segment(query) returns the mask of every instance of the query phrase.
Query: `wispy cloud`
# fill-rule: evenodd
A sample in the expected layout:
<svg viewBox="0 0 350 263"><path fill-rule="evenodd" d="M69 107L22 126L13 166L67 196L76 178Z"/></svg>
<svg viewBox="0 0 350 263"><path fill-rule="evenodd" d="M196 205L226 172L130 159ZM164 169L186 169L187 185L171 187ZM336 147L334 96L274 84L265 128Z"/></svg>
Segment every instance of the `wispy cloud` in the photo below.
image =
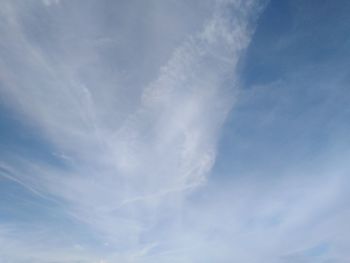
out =
<svg viewBox="0 0 350 263"><path fill-rule="evenodd" d="M0 148L0 203L0 261L7 263L34 263L197 262L300 263L304 262L339 263L348 262L349 181L347 120L346 71L347 60L337 58L330 62L322 56L315 62L299 50L299 63L281 56L285 47L289 53L295 43L307 41L304 26L312 24L301 15L294 17L296 25L283 25L290 30L278 39L266 40L273 28L254 34L256 19L266 1L241 0L141 1L73 1L65 0L29 1L3 1L0 5L0 107L14 115L23 129L3 126L9 131L34 140L29 146L14 142L15 146ZM253 39L244 70L251 71L247 89L241 90L240 60ZM286 1L274 1L262 21L274 14L277 5L287 12ZM283 74L272 67L278 60L288 70ZM222 132L226 133L219 149L218 145ZM272 18L276 31L281 26ZM311 19L313 13L307 9L307 18Z"/></svg>
<svg viewBox="0 0 350 263"><path fill-rule="evenodd" d="M161 255L174 242L165 236L173 232L168 229L180 222L184 208L184 201L188 192L204 183L215 161L216 145L222 125L232 106L236 87L236 66L242 53L249 43L254 25L250 24L259 7L255 1L198 1L161 3L153 1L142 14L134 14L131 21L128 12L146 7L141 3L121 3L117 16L108 14L102 3L96 2L44 1L44 5L36 1L16 2L4 1L2 5L1 44L3 48L0 66L1 96L7 100L7 106L16 109L25 122L31 123L46 142L51 144L55 150L50 158L61 158L65 167L56 167L45 164L45 160L26 160L26 156L12 157L4 174L5 178L15 181L36 194L53 198L62 204L61 208L70 219L86 224L91 232L91 239L100 240L106 253L101 262L146 262L146 258L153 253ZM88 254L82 258L52 259L53 255L61 252L50 254L42 253L34 255L33 262L86 262L95 262ZM36 253L24 240L8 249L10 255L17 247ZM144 25L152 17L162 19ZM19 256L9 255L9 260L20 260ZM188 12L193 7L198 7L198 13ZM169 226L164 229L164 222L169 222ZM107 6L115 7L111 1ZM97 260L99 252L93 256Z"/></svg>

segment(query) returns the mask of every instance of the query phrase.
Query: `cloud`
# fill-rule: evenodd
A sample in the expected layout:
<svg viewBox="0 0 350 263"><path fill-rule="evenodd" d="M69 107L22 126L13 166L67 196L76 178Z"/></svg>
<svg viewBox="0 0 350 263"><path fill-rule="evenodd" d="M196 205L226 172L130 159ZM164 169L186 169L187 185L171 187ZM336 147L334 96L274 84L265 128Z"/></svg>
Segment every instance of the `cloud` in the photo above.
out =
<svg viewBox="0 0 350 263"><path fill-rule="evenodd" d="M23 122L30 123L42 140L51 145L54 150L49 157L60 159L64 167L56 167L48 164L43 160L35 160L14 154L7 162L4 174L6 178L18 183L38 195L57 202L67 218L88 227L90 237L83 242L99 242L100 247L94 256L89 253L73 258L62 259L58 262L76 262L91 257L97 258L102 253L107 262L145 262L148 256L157 257L177 242L167 235L176 235L168 228L178 224L183 212L187 195L204 183L215 161L216 145L222 125L233 104L236 87L236 66L241 55L249 43L253 28L251 21L258 7L254 1L194 1L175 3L152 2L153 8L138 13L145 5L141 3L121 3L117 7L111 2L105 2L118 14L111 14L98 2L66 2L52 6L53 1L44 1L51 8L46 8L34 1L22 2L5 1L2 5L1 17L4 22L1 28L3 52L0 64L1 97L6 98L6 106L16 110ZM17 245L22 251L33 250L35 261L56 262L51 257L62 252L40 253L28 246L25 239ZM188 8L198 7L198 13L189 12ZM129 18L130 10L137 12ZM171 31L164 27L160 23L167 24ZM43 235L46 240L52 237Z"/></svg>
<svg viewBox="0 0 350 263"><path fill-rule="evenodd" d="M0 177L1 196L0 203L0 261L5 262L101 262L262 262L348 262L348 193L347 136L341 133L346 127L346 113L341 106L346 97L339 86L344 84L343 60L338 60L336 71L325 61L323 71L309 64L304 67L283 61L283 56L276 55L289 69L283 78L238 92L238 63L252 39L256 18L263 5L256 1L194 1L2 1L0 11L0 46L0 84L1 106L16 116L23 125L23 134L44 145L32 144L30 151L18 151L18 146L1 148ZM254 46L267 64L277 58L271 57L271 49L281 51L281 43L289 47L299 37L287 34L287 40ZM217 146L224 123L235 102L234 121L226 124L224 131L234 138L225 136L220 153ZM336 129L322 145L323 137L316 136L322 131ZM218 160L225 162L226 172L213 167ZM41 155L31 155L31 151L44 151ZM253 39L261 44L257 33Z"/></svg>

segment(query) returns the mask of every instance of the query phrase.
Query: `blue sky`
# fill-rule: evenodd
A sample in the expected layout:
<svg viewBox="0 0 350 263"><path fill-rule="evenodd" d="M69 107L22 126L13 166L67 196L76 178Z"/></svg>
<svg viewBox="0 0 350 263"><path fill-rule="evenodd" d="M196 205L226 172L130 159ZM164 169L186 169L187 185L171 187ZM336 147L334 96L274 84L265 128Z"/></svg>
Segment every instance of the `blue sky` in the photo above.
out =
<svg viewBox="0 0 350 263"><path fill-rule="evenodd" d="M264 0L112 1L48 0L6 1L0 3L0 263L104 263L199 262L344 263L350 261L349 155L350 151L349 121L350 2L343 0Z"/></svg>

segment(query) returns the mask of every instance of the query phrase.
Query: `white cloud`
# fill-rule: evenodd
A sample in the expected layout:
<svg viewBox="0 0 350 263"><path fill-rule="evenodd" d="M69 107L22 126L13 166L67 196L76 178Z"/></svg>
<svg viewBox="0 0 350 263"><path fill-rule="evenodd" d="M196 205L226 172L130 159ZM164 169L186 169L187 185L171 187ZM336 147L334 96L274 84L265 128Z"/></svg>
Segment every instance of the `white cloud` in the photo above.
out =
<svg viewBox="0 0 350 263"><path fill-rule="evenodd" d="M66 163L70 169L61 169L21 157L15 157L9 163L14 163L10 179L19 183L38 194L53 198L59 202L67 215L89 226L92 237L110 243L105 257L107 262L141 262L173 249L172 245L179 245L176 233L168 227L161 226L166 222L178 228L183 212L187 193L205 182L215 160L216 146L222 124L233 103L236 86L235 69L241 54L249 43L251 33L250 17L255 11L254 1L217 1L169 3L152 2L157 7L131 19L128 8L140 10L144 4L121 4L120 19L105 18L98 5L79 6L67 1L66 11L60 14L60 9L42 9L33 2L5 2L1 15L6 24L0 28L1 42L7 52L0 64L1 95L8 101L8 105L23 115L23 121L30 123L44 140L52 145ZM174 32L162 28L158 23L143 25L150 17L162 17L161 23L168 23ZM201 7L203 11L182 17L191 5ZM185 245L192 240L197 241L196 232L192 237L179 230L186 238ZM51 256L50 251L41 255L37 262ZM177 17L165 17L173 9ZM35 20L33 10L37 11L41 20ZM106 26L112 27L118 34L112 34ZM179 21L183 19L190 23L187 27ZM192 262L185 255L182 262ZM59 261L76 262L72 258ZM27 244L15 244L23 249ZM237 17L230 14L227 10L237 13ZM105 25L104 19L112 19ZM154 47L160 47L159 55ZM147 35L155 37L148 41ZM140 26L139 32L132 31Z"/></svg>

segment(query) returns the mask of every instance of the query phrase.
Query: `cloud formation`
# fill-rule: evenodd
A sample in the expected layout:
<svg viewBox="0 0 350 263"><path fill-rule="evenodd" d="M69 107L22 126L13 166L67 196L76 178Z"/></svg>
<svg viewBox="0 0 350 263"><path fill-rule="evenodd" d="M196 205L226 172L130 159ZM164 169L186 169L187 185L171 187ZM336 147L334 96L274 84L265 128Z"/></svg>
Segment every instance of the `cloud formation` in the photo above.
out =
<svg viewBox="0 0 350 263"><path fill-rule="evenodd" d="M100 262L145 262L169 253L178 240L172 240L173 227L179 226L188 193L204 184L215 160L216 146L221 127L233 104L236 87L236 68L239 58L249 43L254 26L252 22L260 6L254 1L202 1L166 2L152 1L147 4L132 1L118 3L112 2L36 1L18 2L6 1L1 4L2 34L1 85L1 95L7 107L15 110L24 122L28 123L49 147L48 159L56 159L62 164L54 167L43 160L35 160L12 153L1 166L3 177L19 184L36 196L56 204L68 220L82 224L90 234L82 243L100 242L95 253L86 254L86 249L79 250L81 244L69 249L64 244L53 251L41 253L43 242L37 241L39 248L35 248L37 242L27 242L35 233L23 232L24 237L14 243L2 257L7 261L28 262L28 256L33 254L33 262L96 262L101 254ZM43 229L42 240L50 239L51 230ZM24 251L26 258L13 254L16 249ZM3 233L11 241L13 229ZM180 259L173 258L182 262L191 261L191 257ZM66 233L60 242L73 237ZM65 254L68 258L55 258L57 254ZM112 8L112 13L105 8Z"/></svg>
<svg viewBox="0 0 350 263"><path fill-rule="evenodd" d="M191 262L345 263L349 261L349 186L347 157L349 153L347 71L349 43L344 37L348 31L350 5L335 1L277 1L232 0L148 1L77 0L29 1L3 1L0 5L0 195L0 261L7 263L38 263ZM330 8L338 15L328 16Z"/></svg>

